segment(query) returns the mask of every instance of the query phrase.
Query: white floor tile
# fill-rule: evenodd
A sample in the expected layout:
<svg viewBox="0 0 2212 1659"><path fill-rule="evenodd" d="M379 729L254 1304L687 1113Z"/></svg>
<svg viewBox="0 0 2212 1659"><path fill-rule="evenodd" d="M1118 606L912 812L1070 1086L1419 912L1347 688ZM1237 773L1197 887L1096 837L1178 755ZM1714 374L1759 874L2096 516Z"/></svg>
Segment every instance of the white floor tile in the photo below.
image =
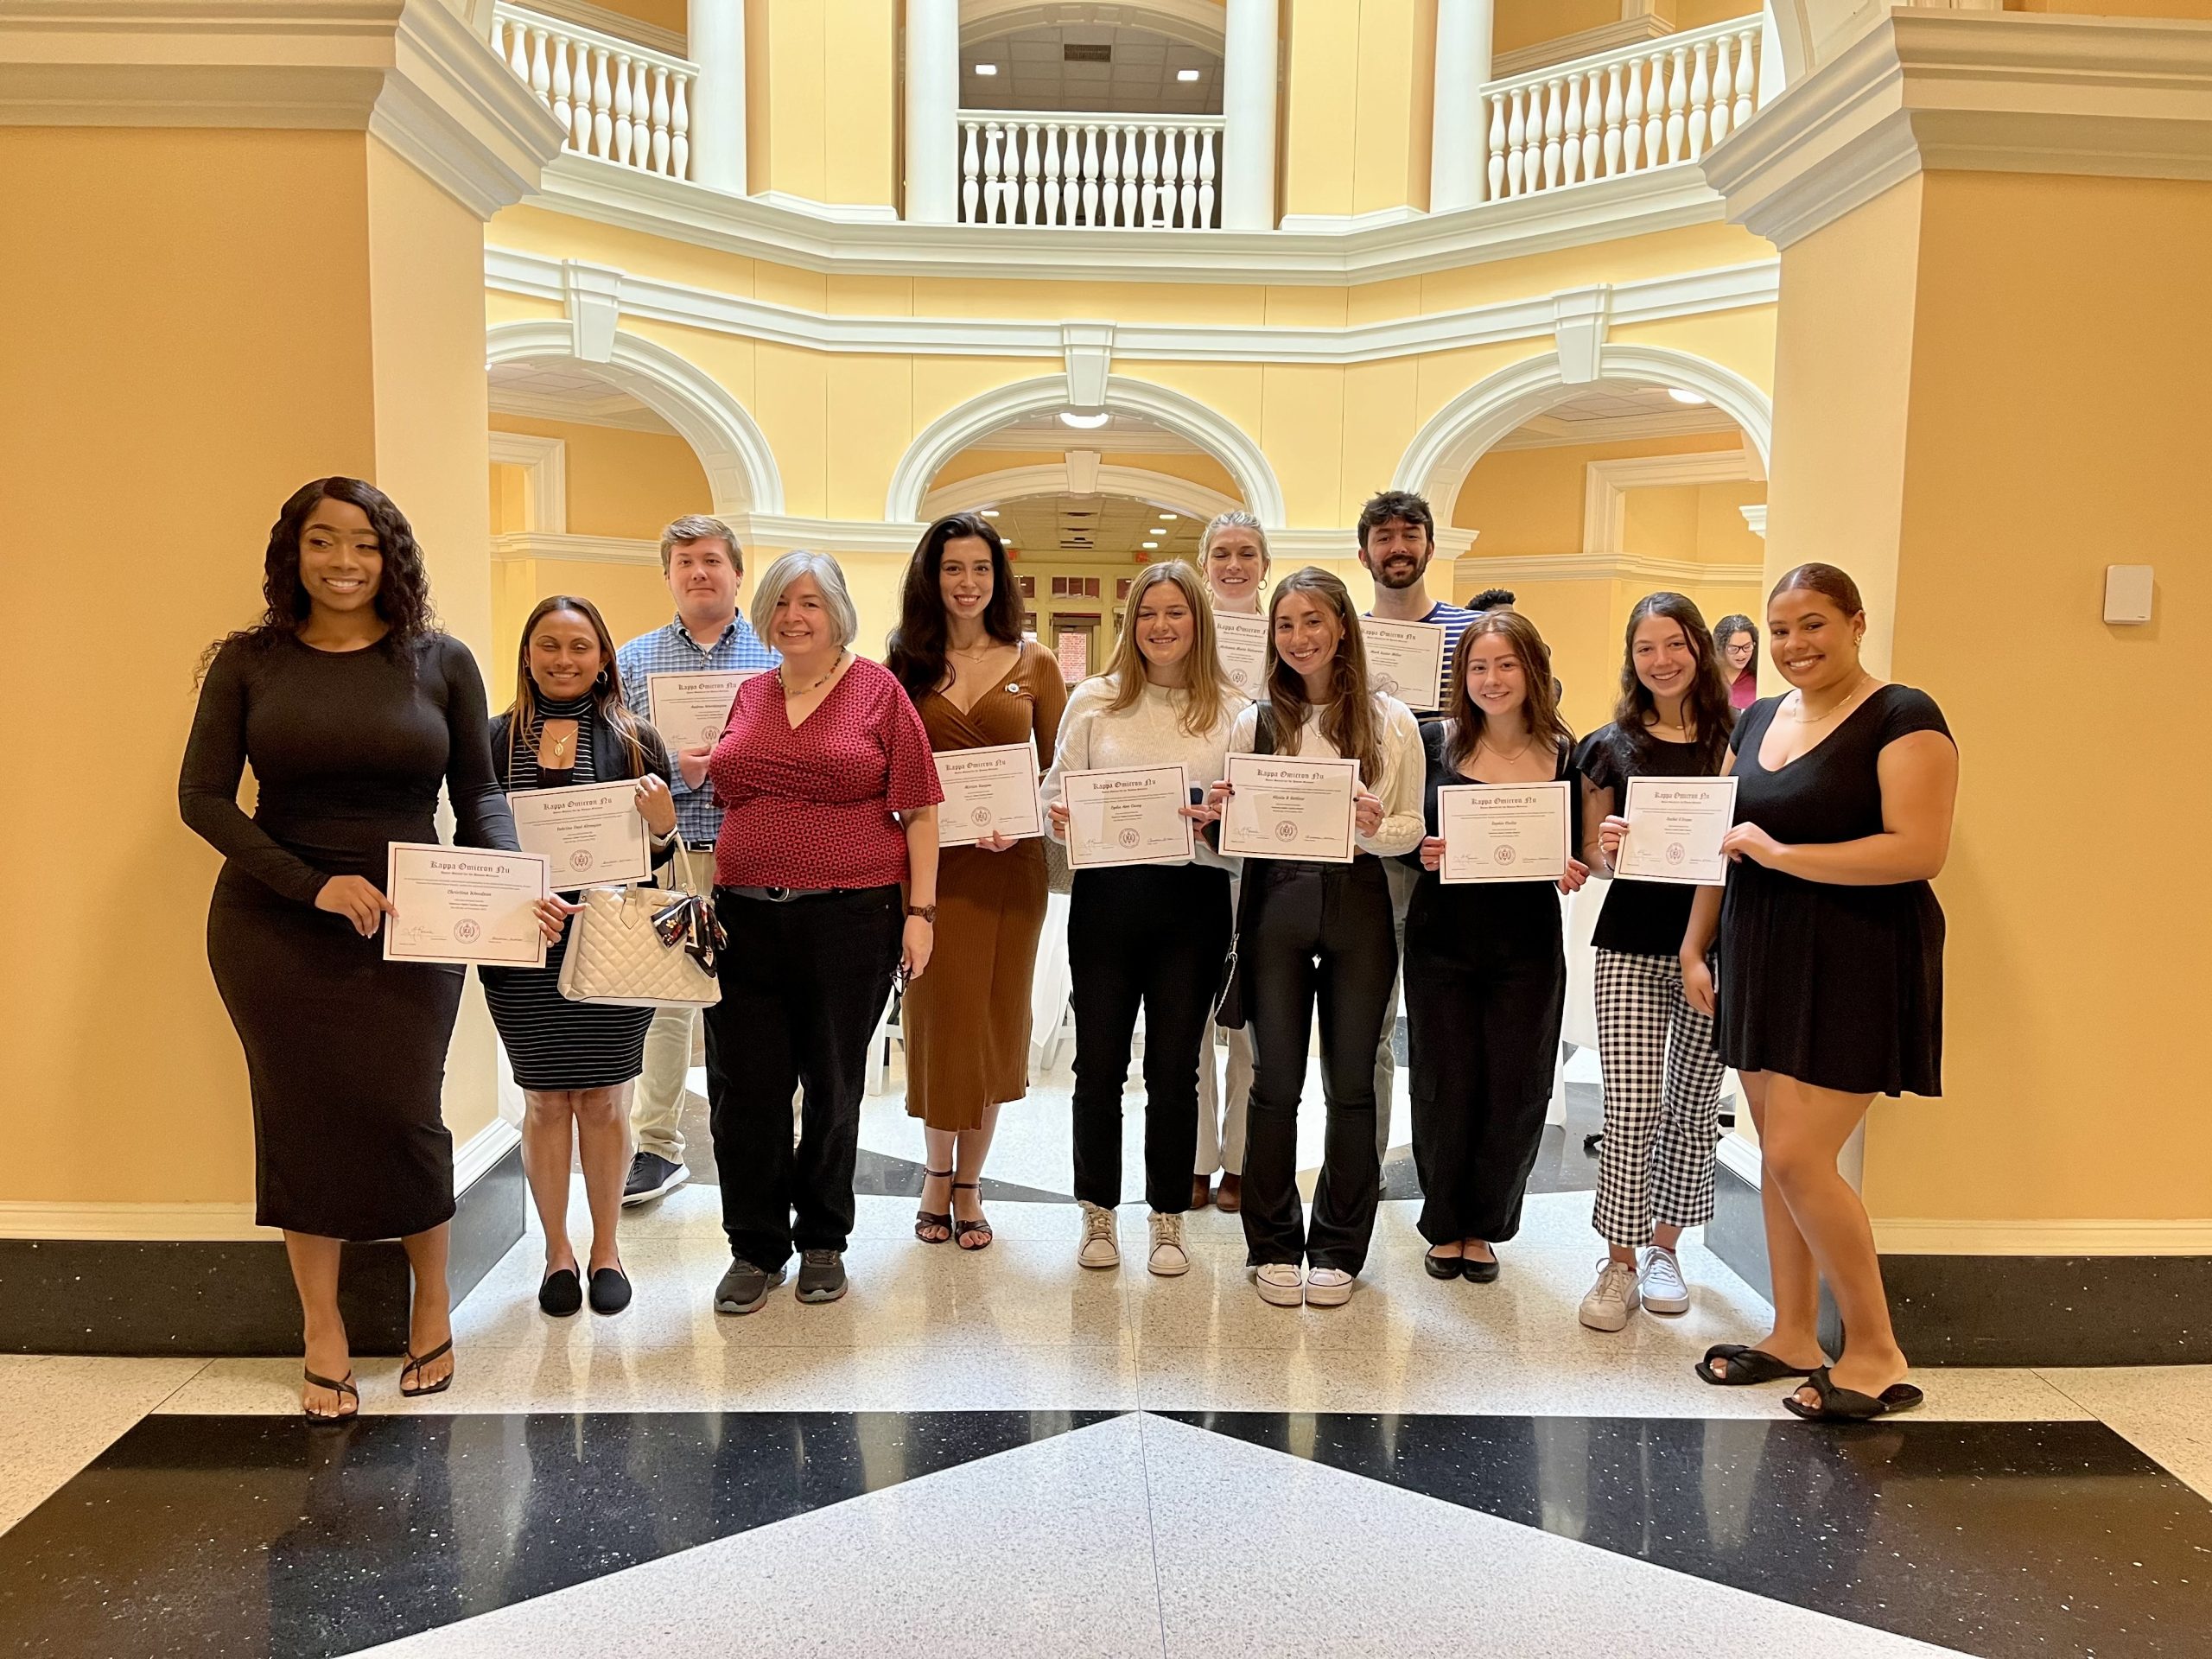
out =
<svg viewBox="0 0 2212 1659"><path fill-rule="evenodd" d="M2050 1368L2037 1374L2087 1413L2094 1414L2167 1470L2209 1497L2212 1497L2212 1365L2129 1368Z"/></svg>
<svg viewBox="0 0 2212 1659"><path fill-rule="evenodd" d="M65 1484L149 1411L187 1382L207 1362L196 1358L124 1358L0 1355L0 1531L12 1526ZM296 1409L297 1363L288 1363L295 1387L291 1409Z"/></svg>

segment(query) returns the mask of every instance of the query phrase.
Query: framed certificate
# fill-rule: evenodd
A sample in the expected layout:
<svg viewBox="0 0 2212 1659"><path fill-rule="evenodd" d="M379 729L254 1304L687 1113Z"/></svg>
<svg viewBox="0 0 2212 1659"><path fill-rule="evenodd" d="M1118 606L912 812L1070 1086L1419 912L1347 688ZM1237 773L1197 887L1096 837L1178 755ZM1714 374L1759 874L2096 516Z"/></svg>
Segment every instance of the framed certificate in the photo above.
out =
<svg viewBox="0 0 2212 1659"><path fill-rule="evenodd" d="M934 760L944 799L938 810L939 846L969 846L994 833L1017 839L1042 836L1036 751L1029 742L938 752Z"/></svg>
<svg viewBox="0 0 2212 1659"><path fill-rule="evenodd" d="M547 944L535 913L535 905L550 893L548 860L534 854L499 852L435 844L389 842L386 894L396 912L385 919L383 955L385 961L515 967L544 967Z"/></svg>
<svg viewBox="0 0 2212 1659"><path fill-rule="evenodd" d="M1416 713L1435 710L1443 679L1446 630L1441 624L1401 622L1363 617L1359 623L1369 665L1370 687L1376 691L1398 698Z"/></svg>
<svg viewBox="0 0 2212 1659"><path fill-rule="evenodd" d="M1726 862L1720 842L1733 822L1737 779L1637 777L1629 779L1622 815L1630 825L1614 860L1618 877L1687 886L1725 886Z"/></svg>
<svg viewBox="0 0 2212 1659"><path fill-rule="evenodd" d="M1459 785L1440 786L1437 791L1439 830L1446 849L1439 875L1444 884L1558 880L1565 875L1570 848L1573 785L1566 780L1517 785Z"/></svg>
<svg viewBox="0 0 2212 1659"><path fill-rule="evenodd" d="M1216 611L1214 617L1218 658L1224 673L1241 696L1256 701L1263 693L1269 619L1264 614L1230 613Z"/></svg>
<svg viewBox="0 0 2212 1659"><path fill-rule="evenodd" d="M1076 771L1064 774L1065 802L1069 815L1068 861L1071 869L1081 870L1150 863L1188 861L1194 855L1192 823L1180 810L1189 804L1187 773L1181 765Z"/></svg>
<svg viewBox="0 0 2212 1659"><path fill-rule="evenodd" d="M513 791L507 796L523 850L546 859L552 880L559 889L645 879L652 868L645 822L636 809L636 780L620 780L601 784Z"/></svg>
<svg viewBox="0 0 2212 1659"><path fill-rule="evenodd" d="M1349 863L1356 857L1354 804L1359 769L1357 760L1232 753L1227 757L1226 779L1233 791L1221 823L1220 850L1233 856Z"/></svg>
<svg viewBox="0 0 2212 1659"><path fill-rule="evenodd" d="M652 674L646 677L650 721L671 750L715 744L724 728L739 686L764 670L736 670Z"/></svg>

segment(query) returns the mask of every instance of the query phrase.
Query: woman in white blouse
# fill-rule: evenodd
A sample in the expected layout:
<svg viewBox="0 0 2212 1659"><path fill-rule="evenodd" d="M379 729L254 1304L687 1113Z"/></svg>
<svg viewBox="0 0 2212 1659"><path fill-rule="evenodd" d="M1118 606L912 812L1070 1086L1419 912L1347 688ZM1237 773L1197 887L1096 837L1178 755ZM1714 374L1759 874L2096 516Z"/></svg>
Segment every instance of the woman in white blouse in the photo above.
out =
<svg viewBox="0 0 2212 1659"><path fill-rule="evenodd" d="M1263 860L1247 865L1237 927L1237 973L1256 1052L1243 1173L1243 1220L1259 1295L1274 1305L1339 1306L1348 1300L1370 1242L1382 1175L1375 1141L1374 1057L1397 966L1389 892L1380 858L1412 851L1423 839L1424 755L1415 721L1404 703L1371 690L1357 616L1342 582L1311 566L1278 583L1271 601L1266 699L1237 717L1229 752L1357 759L1355 855L1350 863ZM1320 1051L1327 1116L1324 1156L1309 1224L1296 1185L1296 1124L1317 995L1322 1016ZM1224 783L1209 795L1217 805L1231 795Z"/></svg>
<svg viewBox="0 0 2212 1659"><path fill-rule="evenodd" d="M1145 1181L1150 1232L1147 1266L1154 1274L1179 1275L1190 1267L1181 1236L1198 1137L1198 1065L1231 929L1228 867L1202 840L1187 859L1084 869L1076 853L1068 933L1076 1045L1073 1107L1075 1192L1084 1216L1077 1259L1084 1268L1108 1268L1119 1263L1114 1211L1121 1198L1122 1100L1139 1005L1145 1014ZM1221 674L1205 584L1191 565L1173 561L1147 567L1131 586L1122 632L1109 671L1079 685L1061 720L1056 756L1041 790L1056 839L1070 839L1069 775L1116 769L1181 766L1185 784L1185 817L1204 823L1215 815L1200 803L1205 789L1222 776L1230 726L1241 704Z"/></svg>

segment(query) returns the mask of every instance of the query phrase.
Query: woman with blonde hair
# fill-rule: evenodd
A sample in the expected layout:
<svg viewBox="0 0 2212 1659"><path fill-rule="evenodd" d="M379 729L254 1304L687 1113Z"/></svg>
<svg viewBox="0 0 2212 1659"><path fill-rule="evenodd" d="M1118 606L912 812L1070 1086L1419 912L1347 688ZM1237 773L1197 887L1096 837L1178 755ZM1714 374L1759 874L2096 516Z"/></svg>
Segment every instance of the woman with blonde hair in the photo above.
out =
<svg viewBox="0 0 2212 1659"><path fill-rule="evenodd" d="M1075 1192L1084 1215L1078 1262L1094 1268L1118 1264L1114 1211L1121 1198L1122 1099L1139 1007L1145 1018L1146 1197L1150 1211L1147 1268L1170 1277L1188 1269L1181 1224L1193 1196L1190 1175L1198 1141L1198 1071L1231 925L1227 864L1200 840L1187 860L1077 870L1072 883L1068 938L1077 1037L1073 1104ZM1065 842L1072 827L1065 783L1071 772L1181 766L1189 791L1183 814L1202 823L1211 816L1201 804L1205 789L1221 776L1230 729L1240 707L1220 671L1205 586L1196 569L1179 561L1149 565L1134 582L1110 668L1077 688L1060 724L1056 757L1042 788L1054 836Z"/></svg>

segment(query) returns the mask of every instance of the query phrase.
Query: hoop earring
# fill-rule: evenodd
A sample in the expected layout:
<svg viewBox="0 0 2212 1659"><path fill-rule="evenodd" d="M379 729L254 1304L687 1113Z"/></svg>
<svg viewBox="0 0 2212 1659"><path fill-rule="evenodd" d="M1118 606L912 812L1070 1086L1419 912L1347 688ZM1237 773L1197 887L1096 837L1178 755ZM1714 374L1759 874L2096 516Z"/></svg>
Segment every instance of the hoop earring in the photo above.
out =
<svg viewBox="0 0 2212 1659"><path fill-rule="evenodd" d="M603 668L598 673L594 683L595 689L602 690L607 689L611 683L608 671Z"/></svg>

